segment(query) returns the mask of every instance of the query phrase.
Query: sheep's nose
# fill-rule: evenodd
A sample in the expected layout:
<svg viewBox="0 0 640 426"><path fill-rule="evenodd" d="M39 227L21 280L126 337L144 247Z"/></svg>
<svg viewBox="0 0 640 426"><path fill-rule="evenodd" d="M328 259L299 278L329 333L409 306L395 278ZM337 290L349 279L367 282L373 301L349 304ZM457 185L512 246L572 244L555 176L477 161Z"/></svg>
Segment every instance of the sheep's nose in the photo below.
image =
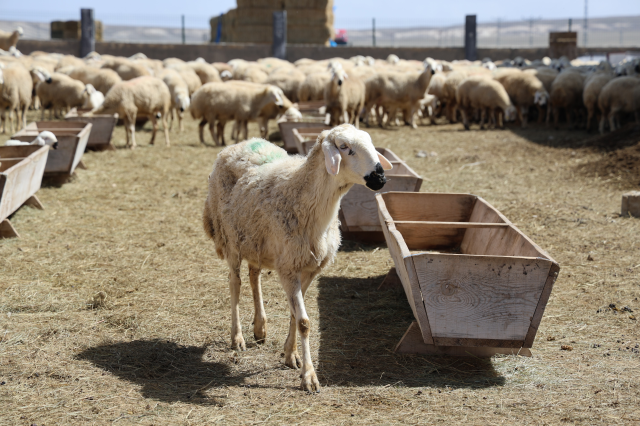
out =
<svg viewBox="0 0 640 426"><path fill-rule="evenodd" d="M182 107L180 107L180 112L184 112L184 108Z"/></svg>
<svg viewBox="0 0 640 426"><path fill-rule="evenodd" d="M48 78L46 81L47 84L50 84L52 82L52 78Z"/></svg>
<svg viewBox="0 0 640 426"><path fill-rule="evenodd" d="M52 145L54 150L56 150L58 147L58 142L56 142Z"/></svg>
<svg viewBox="0 0 640 426"><path fill-rule="evenodd" d="M377 163L374 171L364 177L367 187L372 190L376 191L382 188L386 184L387 180L385 176L384 171L380 163Z"/></svg>
<svg viewBox="0 0 640 426"><path fill-rule="evenodd" d="M341 86L342 84L342 80L338 80L338 85Z"/></svg>

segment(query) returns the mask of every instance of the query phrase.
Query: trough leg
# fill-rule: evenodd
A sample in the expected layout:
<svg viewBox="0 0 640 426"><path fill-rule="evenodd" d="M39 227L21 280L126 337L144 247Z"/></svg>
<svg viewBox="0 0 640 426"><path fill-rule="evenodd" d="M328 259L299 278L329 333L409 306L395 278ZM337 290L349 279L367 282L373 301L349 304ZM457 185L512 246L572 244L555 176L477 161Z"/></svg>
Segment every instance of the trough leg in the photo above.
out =
<svg viewBox="0 0 640 426"><path fill-rule="evenodd" d="M231 337L231 345L233 349L242 351L246 350L246 345L242 333L242 329L240 321L239 308L239 301L241 285L240 272L240 265L241 259L239 259L237 263L234 261L228 260L230 270L229 273L229 283L231 298L230 296L232 324Z"/></svg>
<svg viewBox="0 0 640 426"><path fill-rule="evenodd" d="M267 325L267 320L263 302L261 287L261 269L249 266L249 273L250 283L252 291L254 304L254 337L257 343L264 343L267 335L266 329Z"/></svg>
<svg viewBox="0 0 640 426"><path fill-rule="evenodd" d="M0 222L0 238L20 238L20 236L8 219L4 219L4 220Z"/></svg>
<svg viewBox="0 0 640 426"><path fill-rule="evenodd" d="M504 348L486 347L480 346L476 347L458 346L438 346L424 343L423 337L417 322L414 321L409 327L395 349L396 353L442 356L472 357L483 358L489 358L496 354L517 355L532 357L531 351L527 348Z"/></svg>
<svg viewBox="0 0 640 426"><path fill-rule="evenodd" d="M23 204L40 210L44 210L44 207L36 195L29 197Z"/></svg>
<svg viewBox="0 0 640 426"><path fill-rule="evenodd" d="M402 288L402 284L399 276L398 276L396 268L392 267L381 284L380 285L377 290L382 290Z"/></svg>

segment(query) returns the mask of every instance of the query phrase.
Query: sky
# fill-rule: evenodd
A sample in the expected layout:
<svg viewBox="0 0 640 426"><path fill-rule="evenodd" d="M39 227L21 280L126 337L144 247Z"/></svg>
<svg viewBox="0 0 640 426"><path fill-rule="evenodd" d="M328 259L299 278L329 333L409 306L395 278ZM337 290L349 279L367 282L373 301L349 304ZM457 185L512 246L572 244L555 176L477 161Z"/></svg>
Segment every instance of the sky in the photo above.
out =
<svg viewBox="0 0 640 426"><path fill-rule="evenodd" d="M466 14L476 14L479 22L494 22L499 19L505 21L528 19L582 18L584 14L584 0L538 0L532 1L496 0L451 0L440 2L421 0L335 0L335 28L347 28L368 27L374 17L379 27L390 26L398 27L409 26L444 26L462 24ZM80 7L94 8L97 18L108 24L159 26L179 26L182 13L186 16L186 27L208 28L208 18L235 7L235 0L200 1L190 0L99 0L67 0L56 2L49 0L30 0L23 2L0 0L0 20L15 20L42 21L78 19ZM588 15L594 17L640 15L640 0L589 0Z"/></svg>

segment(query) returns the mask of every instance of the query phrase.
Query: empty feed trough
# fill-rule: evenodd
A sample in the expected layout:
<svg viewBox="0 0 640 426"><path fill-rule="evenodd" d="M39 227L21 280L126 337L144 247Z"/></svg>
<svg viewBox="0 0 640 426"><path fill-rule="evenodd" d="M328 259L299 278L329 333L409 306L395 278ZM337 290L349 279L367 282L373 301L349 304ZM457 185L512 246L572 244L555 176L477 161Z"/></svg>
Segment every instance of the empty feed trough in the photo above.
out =
<svg viewBox="0 0 640 426"><path fill-rule="evenodd" d="M18 210L23 204L42 209L42 205L35 194L40 188L49 150L48 146L28 145L30 146L12 146L0 147L0 238L20 237L8 219L8 217Z"/></svg>
<svg viewBox="0 0 640 426"><path fill-rule="evenodd" d="M111 143L112 133L117 121L117 114L100 114L86 117L81 114L90 112L89 108L85 110L73 108L66 114L65 119L68 121L91 123L92 125L91 133L87 142L87 148L97 150L113 150L115 146Z"/></svg>
<svg viewBox="0 0 640 426"><path fill-rule="evenodd" d="M417 321L413 322L397 346L396 352L447 355L489 357L495 354L517 354L531 356L530 350L559 269L558 264L543 250L534 243L499 212L480 197L467 194L452 194L389 192L376 195L380 220L395 268Z"/></svg>
<svg viewBox="0 0 640 426"><path fill-rule="evenodd" d="M340 218L342 235L346 239L380 243L385 241L382 227L380 223L377 204L374 192L363 185L354 185L341 200ZM419 192L423 179L392 151L386 148L375 148L378 152L387 158L394 165L391 170L385 171L388 181L379 192L397 191L402 192Z"/></svg>
<svg viewBox="0 0 640 426"><path fill-rule="evenodd" d="M284 144L284 149L291 153L297 153L298 151L293 133L293 129L299 129L319 127L328 124L326 115L321 110L324 106L324 101L311 101L307 102L302 102L298 103L298 107L302 115L302 119L295 121L286 121L288 120L279 121L278 124L282 140Z"/></svg>
<svg viewBox="0 0 640 426"><path fill-rule="evenodd" d="M296 145L297 152L302 155L306 156L310 150L312 146L316 143L318 135L325 130L330 130L332 127L324 125L322 126L311 127L305 128L294 128L292 132L294 136L294 141Z"/></svg>
<svg viewBox="0 0 640 426"><path fill-rule="evenodd" d="M48 178L65 178L72 175L78 165L82 168L81 160L87 144L92 128L92 124L88 123L72 121L44 122L32 122L19 132L12 136L12 139L28 142L33 141L41 131L52 131L58 140L58 148L49 153L45 170L44 176Z"/></svg>

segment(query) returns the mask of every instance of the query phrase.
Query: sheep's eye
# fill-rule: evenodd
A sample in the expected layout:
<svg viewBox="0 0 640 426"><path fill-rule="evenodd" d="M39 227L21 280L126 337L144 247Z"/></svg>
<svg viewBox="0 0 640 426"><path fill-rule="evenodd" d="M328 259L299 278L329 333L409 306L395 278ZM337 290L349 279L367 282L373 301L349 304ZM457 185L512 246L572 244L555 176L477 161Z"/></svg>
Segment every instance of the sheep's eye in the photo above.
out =
<svg viewBox="0 0 640 426"><path fill-rule="evenodd" d="M346 144L342 144L340 147L341 150L345 150L349 148L348 147Z"/></svg>

